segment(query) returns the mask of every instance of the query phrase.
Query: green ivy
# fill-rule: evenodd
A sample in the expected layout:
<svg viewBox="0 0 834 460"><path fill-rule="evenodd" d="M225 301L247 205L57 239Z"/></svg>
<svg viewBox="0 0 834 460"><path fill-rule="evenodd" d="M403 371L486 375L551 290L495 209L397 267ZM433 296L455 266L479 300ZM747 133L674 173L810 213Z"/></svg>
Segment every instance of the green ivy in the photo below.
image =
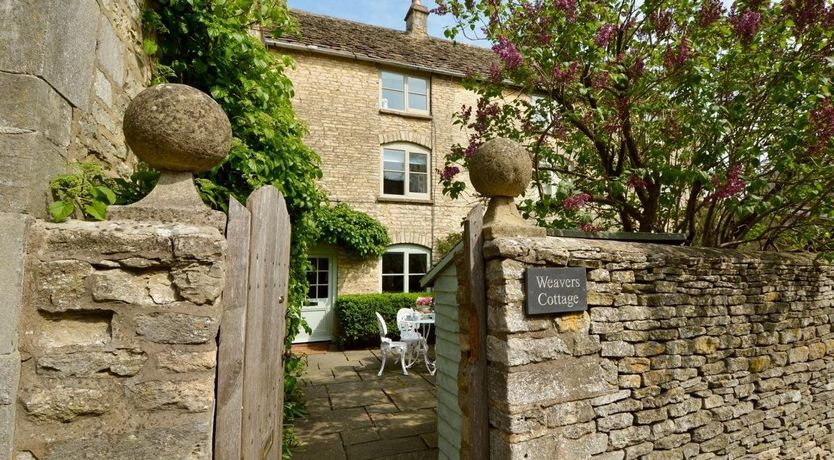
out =
<svg viewBox="0 0 834 460"><path fill-rule="evenodd" d="M292 85L284 70L293 64L292 59L269 52L260 39L251 33L253 25L259 24L275 36L286 35L295 29L284 0L259 1L253 0L158 0L155 7L143 12L143 23L157 38L145 41L143 48L155 57L154 81L185 83L209 93L222 107L231 121L233 136L232 148L225 160L211 171L199 175L195 181L205 202L214 208L225 210L231 196L244 203L250 192L264 185L273 185L281 191L286 201L292 224L289 302L286 320L286 346L288 350L300 327L305 327L300 310L307 293L306 271L308 250L318 234L314 218L327 199L315 182L321 175L319 156L301 141L306 129L295 115L291 105ZM294 383L300 372L299 358L288 352L285 358L285 422L291 424L293 418L301 413ZM286 453L293 436L289 433L284 436Z"/></svg>
<svg viewBox="0 0 834 460"><path fill-rule="evenodd" d="M321 233L320 240L343 248L351 254L361 258L367 258L381 255L390 243L390 239L386 228L378 221L365 213L353 209L345 203L340 203L333 207L322 208L317 221Z"/></svg>
<svg viewBox="0 0 834 460"><path fill-rule="evenodd" d="M154 187L159 173L141 163L129 178L113 178L106 175L99 164L90 162L72 163L73 172L56 177L48 184L54 201L49 204L48 211L55 222L62 222L72 216L79 219L96 220L100 221L105 219L107 206L114 204L127 204L137 201L146 195Z"/></svg>

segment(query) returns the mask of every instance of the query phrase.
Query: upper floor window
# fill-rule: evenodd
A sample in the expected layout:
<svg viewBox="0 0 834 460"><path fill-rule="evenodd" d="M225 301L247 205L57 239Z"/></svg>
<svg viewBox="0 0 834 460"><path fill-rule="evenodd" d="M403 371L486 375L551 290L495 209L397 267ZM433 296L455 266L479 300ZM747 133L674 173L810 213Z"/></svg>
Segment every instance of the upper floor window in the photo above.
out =
<svg viewBox="0 0 834 460"><path fill-rule="evenodd" d="M420 280L428 271L430 256L430 249L421 246L406 244L391 245L382 256L382 292L421 292Z"/></svg>
<svg viewBox="0 0 834 460"><path fill-rule="evenodd" d="M426 114L429 112L429 82L427 78L410 76L388 71L381 71L381 93L380 108L385 109L408 112L414 112Z"/></svg>
<svg viewBox="0 0 834 460"><path fill-rule="evenodd" d="M382 153L383 158L382 195L429 199L429 171L430 155L428 151L413 144L396 143L383 146Z"/></svg>

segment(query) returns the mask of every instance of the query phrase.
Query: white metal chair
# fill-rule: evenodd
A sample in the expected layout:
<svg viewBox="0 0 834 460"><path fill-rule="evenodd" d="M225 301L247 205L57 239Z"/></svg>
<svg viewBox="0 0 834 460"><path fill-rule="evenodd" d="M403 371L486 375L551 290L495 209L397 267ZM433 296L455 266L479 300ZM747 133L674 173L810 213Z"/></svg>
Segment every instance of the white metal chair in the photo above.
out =
<svg viewBox="0 0 834 460"><path fill-rule="evenodd" d="M416 359L417 352L424 338L419 330L419 325L412 321L407 321L407 319L417 316L415 310L408 308L402 308L398 310L396 318L398 327L400 334L400 340L408 345L409 360L406 367L411 367Z"/></svg>
<svg viewBox="0 0 834 460"><path fill-rule="evenodd" d="M381 339L380 349L382 354L381 367L378 376L382 376L389 352L397 355L401 363L402 370L404 375L409 375L406 366L406 356L409 352L409 346L406 342L400 341L393 341L387 337L388 332L386 322L380 313L376 312L380 334L380 341Z"/></svg>

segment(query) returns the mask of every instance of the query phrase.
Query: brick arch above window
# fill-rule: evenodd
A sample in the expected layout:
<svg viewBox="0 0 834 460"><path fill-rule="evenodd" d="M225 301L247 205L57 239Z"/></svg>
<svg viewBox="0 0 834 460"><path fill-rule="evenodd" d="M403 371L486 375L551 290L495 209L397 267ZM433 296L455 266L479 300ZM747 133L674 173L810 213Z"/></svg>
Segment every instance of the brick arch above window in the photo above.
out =
<svg viewBox="0 0 834 460"><path fill-rule="evenodd" d="M418 232L403 230L399 231L389 231L390 240L392 245L399 244L405 244L418 245L424 247L429 250L433 247L430 235L426 234L426 232Z"/></svg>
<svg viewBox="0 0 834 460"><path fill-rule="evenodd" d="M430 137L404 130L393 131L382 134L379 135L380 144L386 144L399 142L403 142L416 144L430 150L432 149Z"/></svg>

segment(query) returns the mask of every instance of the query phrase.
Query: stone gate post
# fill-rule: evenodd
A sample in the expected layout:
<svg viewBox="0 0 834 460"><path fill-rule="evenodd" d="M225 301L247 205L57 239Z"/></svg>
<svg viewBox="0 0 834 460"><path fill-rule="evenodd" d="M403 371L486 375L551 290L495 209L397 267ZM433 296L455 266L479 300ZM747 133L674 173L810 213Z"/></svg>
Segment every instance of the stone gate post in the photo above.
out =
<svg viewBox="0 0 834 460"><path fill-rule="evenodd" d="M203 93L183 85L159 85L138 95L126 112L125 129L128 144L139 157L163 172L159 186L141 203L111 210L109 221L53 223L38 221L31 226L27 252L20 331L21 366L14 449L17 460L141 458L145 459L211 459L217 333L221 314L225 269L224 217L202 204L191 182L191 172L209 169L227 154L231 137L229 121L218 105Z"/></svg>

